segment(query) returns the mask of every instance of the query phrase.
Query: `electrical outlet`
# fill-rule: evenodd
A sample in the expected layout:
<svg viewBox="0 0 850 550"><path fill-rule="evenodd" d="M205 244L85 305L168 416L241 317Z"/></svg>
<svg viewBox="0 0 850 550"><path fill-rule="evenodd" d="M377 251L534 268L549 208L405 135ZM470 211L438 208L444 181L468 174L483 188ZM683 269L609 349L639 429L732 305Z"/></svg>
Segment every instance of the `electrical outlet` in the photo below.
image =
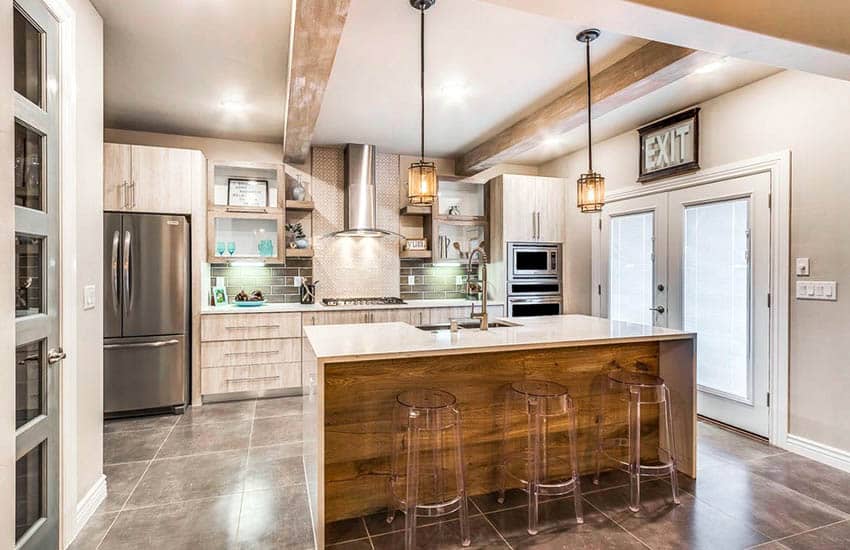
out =
<svg viewBox="0 0 850 550"><path fill-rule="evenodd" d="M407 276L407 285L410 286L414 286L415 284L415 277L414 275L411 275Z"/></svg>
<svg viewBox="0 0 850 550"><path fill-rule="evenodd" d="M301 286L303 281L302 277L298 276L296 276L292 279L294 279L294 284L296 287L300 287Z"/></svg>
<svg viewBox="0 0 850 550"><path fill-rule="evenodd" d="M462 275L456 275L455 280L455 284L459 286L464 284L464 279Z"/></svg>

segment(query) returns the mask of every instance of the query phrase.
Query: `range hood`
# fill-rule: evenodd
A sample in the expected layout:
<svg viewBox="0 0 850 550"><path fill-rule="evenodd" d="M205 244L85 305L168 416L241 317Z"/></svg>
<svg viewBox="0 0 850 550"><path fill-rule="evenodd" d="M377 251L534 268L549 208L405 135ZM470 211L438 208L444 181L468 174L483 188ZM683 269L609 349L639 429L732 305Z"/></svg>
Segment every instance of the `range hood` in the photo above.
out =
<svg viewBox="0 0 850 550"><path fill-rule="evenodd" d="M343 230L329 234L328 237L367 237L402 236L398 233L377 227L376 220L377 205L376 182L376 149L374 145L352 144L346 144L344 151L344 223Z"/></svg>

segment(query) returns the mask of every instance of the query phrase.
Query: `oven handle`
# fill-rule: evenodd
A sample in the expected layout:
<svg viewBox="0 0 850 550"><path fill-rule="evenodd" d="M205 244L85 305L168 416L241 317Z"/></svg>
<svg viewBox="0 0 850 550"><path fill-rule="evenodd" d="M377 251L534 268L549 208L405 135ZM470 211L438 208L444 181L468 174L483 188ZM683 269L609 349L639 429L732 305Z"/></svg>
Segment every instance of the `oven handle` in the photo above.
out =
<svg viewBox="0 0 850 550"><path fill-rule="evenodd" d="M522 303L562 303L562 299L559 297L548 297L532 298L524 297L520 298L514 297L508 297L509 304Z"/></svg>

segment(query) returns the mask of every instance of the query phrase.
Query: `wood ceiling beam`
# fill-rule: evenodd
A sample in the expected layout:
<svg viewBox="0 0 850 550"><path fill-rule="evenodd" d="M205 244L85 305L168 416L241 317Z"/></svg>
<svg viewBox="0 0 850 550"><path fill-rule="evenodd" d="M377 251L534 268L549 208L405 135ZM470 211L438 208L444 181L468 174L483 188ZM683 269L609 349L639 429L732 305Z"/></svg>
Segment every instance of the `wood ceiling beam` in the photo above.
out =
<svg viewBox="0 0 850 550"><path fill-rule="evenodd" d="M593 118L601 116L691 74L695 69L709 62L717 56L713 54L657 42L650 42L592 77ZM501 163L509 162L516 157L541 145L547 138L565 133L581 126L586 120L586 83L582 82L548 104L460 156L456 163L457 174L472 175Z"/></svg>
<svg viewBox="0 0 850 550"><path fill-rule="evenodd" d="M293 0L293 11L290 46L286 115L284 126L284 162L301 165L308 159L312 138L344 25L347 17L350 0Z"/></svg>

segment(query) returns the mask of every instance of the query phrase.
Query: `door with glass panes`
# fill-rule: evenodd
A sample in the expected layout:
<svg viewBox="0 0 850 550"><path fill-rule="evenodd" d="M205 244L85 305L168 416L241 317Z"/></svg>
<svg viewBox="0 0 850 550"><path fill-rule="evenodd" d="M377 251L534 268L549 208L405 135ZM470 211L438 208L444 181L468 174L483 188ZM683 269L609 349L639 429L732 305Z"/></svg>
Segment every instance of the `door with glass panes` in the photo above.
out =
<svg viewBox="0 0 850 550"><path fill-rule="evenodd" d="M769 316L768 292L770 284L770 176L765 172L642 197L612 202L605 206L602 214L599 283L600 310L612 319L666 327L697 333L697 381L699 414L762 436L768 436L769 418Z"/></svg>
<svg viewBox="0 0 850 550"><path fill-rule="evenodd" d="M58 547L59 479L59 367L64 356L60 345L59 230L59 144L58 24L41 0L15 0L13 25L14 95L14 155L15 269L15 331L16 335L15 372L15 536L17 549L49 549Z"/></svg>

